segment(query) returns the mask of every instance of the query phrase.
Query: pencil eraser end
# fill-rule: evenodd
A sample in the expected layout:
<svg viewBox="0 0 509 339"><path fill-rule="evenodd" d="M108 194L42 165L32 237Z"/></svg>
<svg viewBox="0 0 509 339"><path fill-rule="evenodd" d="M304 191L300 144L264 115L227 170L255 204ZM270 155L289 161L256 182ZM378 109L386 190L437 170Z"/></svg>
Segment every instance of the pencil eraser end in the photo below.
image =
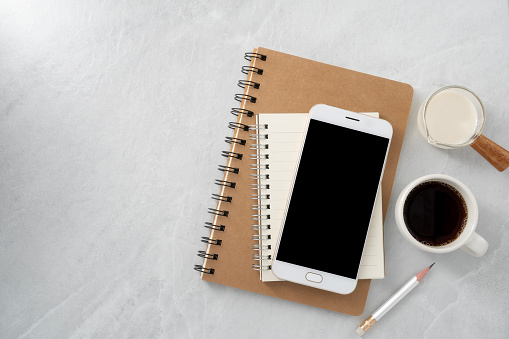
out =
<svg viewBox="0 0 509 339"><path fill-rule="evenodd" d="M360 327L359 326L356 330L356 334L360 336L361 336L366 332Z"/></svg>

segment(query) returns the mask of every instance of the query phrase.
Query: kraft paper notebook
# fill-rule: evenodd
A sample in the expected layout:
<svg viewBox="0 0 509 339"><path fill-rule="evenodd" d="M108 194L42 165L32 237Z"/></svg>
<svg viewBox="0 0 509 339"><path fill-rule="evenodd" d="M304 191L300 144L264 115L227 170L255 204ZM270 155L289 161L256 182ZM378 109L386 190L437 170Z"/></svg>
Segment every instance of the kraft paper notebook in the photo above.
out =
<svg viewBox="0 0 509 339"><path fill-rule="evenodd" d="M246 53L245 57L251 64L241 68L246 78L239 81L239 86L244 88L244 93L235 95L235 99L241 103L239 108L233 108L231 113L238 117L236 121L228 125L234 133L225 140L230 146L228 151L222 151L227 160L218 167L223 173L223 178L215 180L220 189L211 196L217 200L217 205L208 209L214 219L204 224L211 232L201 240L207 244L206 250L198 252L204 262L195 266L204 280L347 314L359 315L363 312L371 280L359 280L356 290L348 295L341 295L288 282L261 282L259 272L252 269L254 246L260 243L253 236L252 225L257 225L258 212L253 208L252 187L258 183L252 175L257 165L256 159L250 157L249 138L256 130L256 114L261 113L307 113L316 104L325 104L356 112L379 112L381 119L389 120L394 130L382 184L382 209L385 218L412 100L413 90L410 85L330 65L258 47L253 53Z"/></svg>
<svg viewBox="0 0 509 339"><path fill-rule="evenodd" d="M262 281L282 281L272 273L272 262L279 233L283 225L283 218L293 179L308 119L308 113L259 113L257 117L258 133L250 135L250 139L255 139L248 145L257 159L257 166L255 174L258 181L257 192L251 195L261 216L266 216L271 219L262 219L258 221L258 227L254 226L255 238L259 239L259 250L253 254L255 261L253 267L260 271L260 277ZM380 193L377 197L358 274L358 279L382 279L385 275L383 237L383 227L382 198ZM379 113L362 113L370 116L379 118Z"/></svg>

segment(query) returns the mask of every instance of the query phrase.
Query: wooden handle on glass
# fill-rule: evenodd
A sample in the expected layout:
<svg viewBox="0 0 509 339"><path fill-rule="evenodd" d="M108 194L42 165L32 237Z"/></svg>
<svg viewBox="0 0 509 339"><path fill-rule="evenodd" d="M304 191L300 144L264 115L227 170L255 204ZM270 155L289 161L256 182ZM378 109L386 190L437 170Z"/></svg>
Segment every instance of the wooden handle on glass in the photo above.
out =
<svg viewBox="0 0 509 339"><path fill-rule="evenodd" d="M501 172L509 167L509 151L500 146L482 135L480 135L475 142L470 145L492 165L499 171Z"/></svg>

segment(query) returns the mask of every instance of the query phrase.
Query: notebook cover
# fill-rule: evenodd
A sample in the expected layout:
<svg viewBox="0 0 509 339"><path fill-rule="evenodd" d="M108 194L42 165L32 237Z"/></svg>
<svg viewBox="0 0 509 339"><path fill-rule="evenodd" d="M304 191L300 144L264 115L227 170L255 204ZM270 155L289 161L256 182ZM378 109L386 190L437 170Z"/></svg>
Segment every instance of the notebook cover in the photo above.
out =
<svg viewBox="0 0 509 339"><path fill-rule="evenodd" d="M255 58L251 59L251 66L263 69L262 75L250 71L246 79L261 84L258 89L248 86L243 93L256 98L256 102L243 100L241 107L257 113L307 113L316 104L325 104L356 112L380 112L380 118L390 121L394 131L382 184L383 217L385 218L413 96L413 90L410 85L334 66L259 47L253 51L267 57L265 61ZM214 269L214 274L202 274L202 279L208 281L351 315L359 315L363 312L371 280L359 280L356 290L348 295L341 295L288 282L261 282L259 273L251 268L254 262L252 245L257 243L252 237L251 225L258 223L250 218L257 212L250 207L256 202L249 197L256 192L250 189L250 184L256 184L256 180L248 176L256 172L248 166L257 162L248 157L252 152L249 148L249 135L256 133L237 128L234 133L234 137L248 140L246 145L232 144L230 151L243 154L243 159L228 158L227 165L240 169L238 174L226 172L223 180L235 182L236 188L223 188L221 194L232 197L232 202L218 202L217 210L229 210L229 216L215 216L215 223L225 225L225 231L212 231L209 238L222 240L221 245L208 245L207 252L218 254L217 260L205 260L203 266ZM236 122L248 125L255 124L256 118L240 114Z"/></svg>

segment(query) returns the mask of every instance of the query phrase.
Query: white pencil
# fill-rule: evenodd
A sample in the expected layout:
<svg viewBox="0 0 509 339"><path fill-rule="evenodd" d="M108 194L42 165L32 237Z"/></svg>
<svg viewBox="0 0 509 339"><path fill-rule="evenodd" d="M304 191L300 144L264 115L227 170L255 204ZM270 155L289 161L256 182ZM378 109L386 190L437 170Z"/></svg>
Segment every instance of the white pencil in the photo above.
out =
<svg viewBox="0 0 509 339"><path fill-rule="evenodd" d="M365 333L378 321L391 309L412 290L415 288L435 263L434 263L415 275L394 294L381 306L367 319L357 328L356 332L360 337Z"/></svg>

